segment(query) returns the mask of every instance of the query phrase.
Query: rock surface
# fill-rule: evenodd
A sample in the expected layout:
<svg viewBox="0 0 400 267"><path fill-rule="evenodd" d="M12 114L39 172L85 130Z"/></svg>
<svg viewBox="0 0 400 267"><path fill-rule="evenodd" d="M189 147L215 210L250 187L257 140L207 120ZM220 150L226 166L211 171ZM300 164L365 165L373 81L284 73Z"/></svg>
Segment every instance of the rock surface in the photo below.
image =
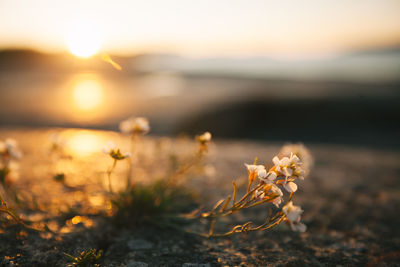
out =
<svg viewBox="0 0 400 267"><path fill-rule="evenodd" d="M101 249L105 252L99 266L317 266L400 266L400 152L372 148L313 144L308 146L315 158L315 165L309 177L298 183L299 189L293 201L305 210L302 219L308 227L307 232L300 234L291 231L285 223L270 231L236 235L226 238L207 239L171 229L145 225L125 227L112 227L105 218L94 214L83 217L78 224L70 224L71 219L62 210L63 202L43 199L44 203L52 203L48 209L58 216L57 220L62 227L53 226L62 234L48 236L27 230L15 224L0 231L0 266L64 266L69 262L62 252L73 255L90 248ZM235 180L238 185L244 185L246 181L244 163L251 163L257 155L261 164L270 165L273 155L278 152L281 144L223 141L218 140L212 147L207 161L214 170L209 176L193 175L191 183L205 204L211 206L218 199L231 193L231 181ZM21 176L16 186L31 188L35 193L39 184L41 190L49 190L48 198L54 194L71 194L85 203L78 191L69 192L66 188L60 189L52 184L49 173L44 179L37 162L45 161L44 153L37 144L44 144L47 137L53 130L1 130L0 140L11 135L20 142L25 155L21 163ZM217 224L217 231L222 231L249 218L256 222L262 222L268 212L261 207ZM91 173L99 178L101 171L90 169L99 166L104 169L108 162L93 164L90 158L76 158L78 166L75 171L82 174L81 170L89 166L84 173L85 178ZM178 140L174 147L183 153L192 150L186 143ZM114 133L96 132L92 134L118 140L119 136ZM203 222L188 227L200 231L206 231ZM71 173L71 184L80 184L78 178ZM144 141L146 145L159 142L151 138ZM35 218L27 212L23 216ZM55 203L61 208L53 208ZM90 157L102 157L98 154ZM94 196L90 201L95 202Z"/></svg>

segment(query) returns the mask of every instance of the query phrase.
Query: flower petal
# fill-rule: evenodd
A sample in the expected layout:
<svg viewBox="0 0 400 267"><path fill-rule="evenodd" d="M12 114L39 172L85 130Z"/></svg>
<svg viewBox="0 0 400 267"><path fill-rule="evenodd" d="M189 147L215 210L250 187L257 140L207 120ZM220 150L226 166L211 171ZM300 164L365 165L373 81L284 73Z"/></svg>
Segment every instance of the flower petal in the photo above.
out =
<svg viewBox="0 0 400 267"><path fill-rule="evenodd" d="M298 232L304 233L307 229L307 226L304 224L299 222L297 223L291 223L290 225L292 230Z"/></svg>
<svg viewBox="0 0 400 267"><path fill-rule="evenodd" d="M289 192L296 192L298 188L298 186L296 184L292 182L287 182L289 183L284 184L284 188Z"/></svg>
<svg viewBox="0 0 400 267"><path fill-rule="evenodd" d="M276 156L275 156L272 161L273 161L274 165L276 166L280 165L280 161L278 157Z"/></svg>

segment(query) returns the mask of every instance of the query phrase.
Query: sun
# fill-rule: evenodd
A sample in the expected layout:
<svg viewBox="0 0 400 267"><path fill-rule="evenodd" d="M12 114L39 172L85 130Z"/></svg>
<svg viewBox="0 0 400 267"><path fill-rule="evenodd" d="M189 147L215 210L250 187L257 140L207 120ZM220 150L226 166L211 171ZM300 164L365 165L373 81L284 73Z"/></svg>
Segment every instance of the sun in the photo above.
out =
<svg viewBox="0 0 400 267"><path fill-rule="evenodd" d="M101 44L100 38L98 32L94 26L89 23L78 23L72 26L68 33L67 40L68 47L71 53L78 57L85 58L90 57L94 55L99 51Z"/></svg>

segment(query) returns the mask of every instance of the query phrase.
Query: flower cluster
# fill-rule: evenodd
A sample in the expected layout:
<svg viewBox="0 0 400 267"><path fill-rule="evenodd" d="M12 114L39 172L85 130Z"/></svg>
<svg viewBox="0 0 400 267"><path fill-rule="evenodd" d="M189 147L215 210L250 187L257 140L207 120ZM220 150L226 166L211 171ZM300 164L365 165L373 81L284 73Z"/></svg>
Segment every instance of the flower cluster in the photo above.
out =
<svg viewBox="0 0 400 267"><path fill-rule="evenodd" d="M314 163L314 160L310 152L303 144L299 143L300 144L287 144L282 147L279 153L280 157L290 157L291 153L292 153L297 156L300 160L302 164L301 163L301 167L304 171L306 175L309 173Z"/></svg>
<svg viewBox="0 0 400 267"><path fill-rule="evenodd" d="M122 133L130 134L132 135L141 134L145 134L149 132L150 130L149 122L146 118L142 117L132 117L128 119L123 121L119 124L119 128Z"/></svg>
<svg viewBox="0 0 400 267"><path fill-rule="evenodd" d="M122 153L119 148L118 149L114 142L110 141L102 148L102 152L108 155L114 159L115 160L123 160L130 157L132 155L128 152Z"/></svg>
<svg viewBox="0 0 400 267"><path fill-rule="evenodd" d="M301 167L301 162L299 158L295 155L291 153L290 157L282 157L280 160L276 155L273 159L274 166L271 171L274 172L278 179L278 183L283 185L285 189L289 192L296 192L298 187L294 182L297 178L303 180L305 175L304 171Z"/></svg>
<svg viewBox="0 0 400 267"><path fill-rule="evenodd" d="M244 164L247 168L249 176L249 187L248 191L250 191L251 184L258 178L260 181L259 188L255 190L254 194L256 198L262 201L265 200L272 203L278 208L283 201L283 193L279 186L282 185L285 190L290 193L293 193L297 191L298 187L294 182L297 178L303 180L306 172L301 167L302 163L299 158L299 157L292 153L291 152L289 157L281 157L275 156L272 161L274 165L268 172L264 165L254 165ZM293 230L302 231L306 229L305 225L300 223L300 215L302 211L300 207L293 206L291 201L282 208L282 209Z"/></svg>
<svg viewBox="0 0 400 267"><path fill-rule="evenodd" d="M257 165L257 158L253 164L245 164L248 172L248 181L247 192L240 200L236 201L237 191L235 183L233 183L234 188L233 197L229 196L224 200L220 200L211 212L202 213L202 218L211 218L211 224L208 236L227 236L235 233L261 230L261 231L269 229L284 221L288 222L293 231L303 232L306 231L307 226L300 222L303 211L300 207L293 205L292 198L298 187L294 181L298 179L303 180L306 174L302 167L302 163L299 157L293 153L288 156L274 157L272 161L274 165L268 171L264 165ZM251 221L244 224L235 226L232 230L222 234L214 234L214 226L217 218L236 213L241 210L269 203L273 204L278 210L273 216L270 208L270 216L264 224L253 227ZM290 193L287 203L279 210L280 205L285 202L284 195L281 188L283 188ZM258 180L255 187L252 185Z"/></svg>
<svg viewBox="0 0 400 267"><path fill-rule="evenodd" d="M17 142L13 139L7 139L4 141L0 141L0 182L4 184L11 184L18 179L18 174L19 164L14 160L18 160L22 157L22 153L18 147Z"/></svg>

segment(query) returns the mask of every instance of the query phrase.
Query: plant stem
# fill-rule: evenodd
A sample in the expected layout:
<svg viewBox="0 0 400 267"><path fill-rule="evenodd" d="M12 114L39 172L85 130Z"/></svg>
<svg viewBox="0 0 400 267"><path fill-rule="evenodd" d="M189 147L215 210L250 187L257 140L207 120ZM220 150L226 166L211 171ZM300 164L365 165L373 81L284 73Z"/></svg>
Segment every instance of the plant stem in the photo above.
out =
<svg viewBox="0 0 400 267"><path fill-rule="evenodd" d="M137 135L136 134L132 134L130 140L130 149L131 157L129 163L129 168L126 182L126 186L127 190L131 185L132 175L133 177L132 173L134 169L135 153L134 155L135 149L135 145L137 137Z"/></svg>
<svg viewBox="0 0 400 267"><path fill-rule="evenodd" d="M110 169L109 169L107 173L108 175L109 191L111 194L112 192L111 176L111 175L116 166L117 162L116 158L115 160L114 158L113 164Z"/></svg>

